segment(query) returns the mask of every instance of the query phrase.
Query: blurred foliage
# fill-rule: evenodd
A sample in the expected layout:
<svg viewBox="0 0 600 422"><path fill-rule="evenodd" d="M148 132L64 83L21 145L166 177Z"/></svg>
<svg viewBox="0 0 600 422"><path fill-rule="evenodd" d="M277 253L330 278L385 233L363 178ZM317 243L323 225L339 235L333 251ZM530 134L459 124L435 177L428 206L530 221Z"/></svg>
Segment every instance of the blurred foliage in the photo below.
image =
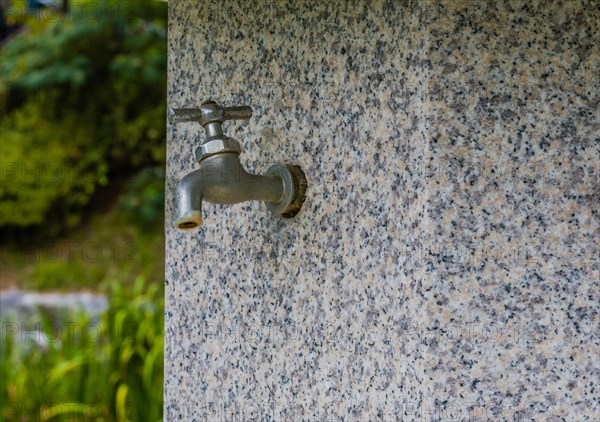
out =
<svg viewBox="0 0 600 422"><path fill-rule="evenodd" d="M122 1L77 0L67 15L50 9L34 14L25 11L25 1L12 1L18 12L10 11L9 18L22 26L22 31L1 47L0 58L0 228L3 278L14 279L18 287L32 289L90 289L108 293L110 307L99 321L90 321L85 315L65 316L61 323L100 324L102 336L93 342L79 330L69 337L65 325L59 341L41 345L6 335L0 341L1 420L120 420L156 421L162 418L164 235L163 231L164 171L155 165L164 161L166 68L166 3L150 0ZM42 316L31 319L50 330L45 337L56 338L55 323ZM39 409L42 415L21 414L23 409ZM10 416L12 403L19 406L17 417Z"/></svg>
<svg viewBox="0 0 600 422"><path fill-rule="evenodd" d="M27 23L30 30L12 38L0 52L2 115L0 123L2 174L2 186L0 190L0 228L12 230L22 228L43 228L44 235L53 236L80 223L83 210L98 187L107 183L117 175L129 174L135 169L164 160L166 67L166 5L162 1L138 0L134 2L103 1L73 2L68 15L58 17L49 15L29 17Z"/></svg>
<svg viewBox="0 0 600 422"><path fill-rule="evenodd" d="M0 366L2 383L1 395L2 409L1 421L37 420L51 421L80 420L117 421L156 421L162 419L163 363L163 315L164 303L160 286L156 284L147 286L142 278L137 278L133 289L124 289L119 282L114 281L109 284L109 308L98 321L92 321L83 315L64 317L63 323L56 323L43 316L32 317L26 325L29 330L38 329L40 333L23 337L21 327L2 337ZM3 326L9 327L11 323L6 321Z"/></svg>
<svg viewBox="0 0 600 422"><path fill-rule="evenodd" d="M101 145L88 144L93 135L93 127L82 125L77 115L67 115L60 120L47 118L40 103L29 102L2 120L0 127L2 139L2 183L0 187L0 226L11 225L25 226L42 224L50 220L58 220L69 228L80 222L80 210L86 204L98 185L106 185L108 168Z"/></svg>
<svg viewBox="0 0 600 422"><path fill-rule="evenodd" d="M38 290L97 289L107 279L118 278L128 287L138 274L144 274L151 283L164 283L164 209L163 205L164 183L162 168L153 167L143 170L132 178L112 186L107 194L118 196L119 200L109 206L108 210L98 209L85 217L81 225L56 241L32 247L24 247L16 243L0 244L3 278L18 280L19 287ZM105 201L102 197L94 202Z"/></svg>
<svg viewBox="0 0 600 422"><path fill-rule="evenodd" d="M159 224L163 221L164 205L165 195L164 191L165 179L164 169L161 167L150 167L143 170L130 181L127 192L120 199L120 204L124 214L127 216L128 221L143 227Z"/></svg>

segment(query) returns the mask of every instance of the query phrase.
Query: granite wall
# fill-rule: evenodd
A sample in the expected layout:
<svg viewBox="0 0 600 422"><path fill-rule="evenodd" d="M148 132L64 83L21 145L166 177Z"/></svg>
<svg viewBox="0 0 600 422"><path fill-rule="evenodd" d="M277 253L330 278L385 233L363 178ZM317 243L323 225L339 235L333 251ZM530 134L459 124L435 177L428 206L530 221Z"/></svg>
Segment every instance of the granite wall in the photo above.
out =
<svg viewBox="0 0 600 422"><path fill-rule="evenodd" d="M310 182L304 209L292 220L275 219L261 203L204 206L204 224L199 231L179 232L170 227L176 181L194 168L193 150L204 134L197 124L168 125L165 420L481 420L600 421L598 203L600 160L599 118L600 66L600 14L595 1L531 2L435 1L266 2L202 1L170 1L168 106L191 107L210 97L223 105L252 105L255 114L249 122L226 122L225 131L242 143L241 161L250 171L263 172L273 163L292 162L302 166Z"/></svg>

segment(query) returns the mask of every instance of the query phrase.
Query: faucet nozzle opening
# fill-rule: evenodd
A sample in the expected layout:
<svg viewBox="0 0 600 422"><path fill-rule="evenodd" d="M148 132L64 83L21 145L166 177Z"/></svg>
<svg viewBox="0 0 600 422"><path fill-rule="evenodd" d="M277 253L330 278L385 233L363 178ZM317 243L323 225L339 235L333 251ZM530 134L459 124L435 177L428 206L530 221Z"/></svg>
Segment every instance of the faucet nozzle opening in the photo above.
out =
<svg viewBox="0 0 600 422"><path fill-rule="evenodd" d="M175 225L177 229L182 230L190 230L194 229L198 227L202 224L202 219L200 213L195 211L188 216L177 220Z"/></svg>

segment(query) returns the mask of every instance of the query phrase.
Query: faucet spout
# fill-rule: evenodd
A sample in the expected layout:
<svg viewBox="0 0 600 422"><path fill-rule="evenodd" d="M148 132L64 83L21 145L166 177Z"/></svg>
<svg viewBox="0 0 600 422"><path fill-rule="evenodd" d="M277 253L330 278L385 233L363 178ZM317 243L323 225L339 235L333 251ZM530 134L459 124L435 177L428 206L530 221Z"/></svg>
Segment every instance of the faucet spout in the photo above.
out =
<svg viewBox="0 0 600 422"><path fill-rule="evenodd" d="M248 173L240 163L238 154L234 152L225 152L212 155L200 161L199 168L182 178L177 187L176 196L176 212L175 225L178 229L187 230L196 228L202 224L202 201L218 204L234 204L252 200L264 201L271 212L287 217L292 217L298 212L304 200L306 188L306 180L304 174L299 167L291 165L276 165L271 167L265 175L259 175Z"/></svg>

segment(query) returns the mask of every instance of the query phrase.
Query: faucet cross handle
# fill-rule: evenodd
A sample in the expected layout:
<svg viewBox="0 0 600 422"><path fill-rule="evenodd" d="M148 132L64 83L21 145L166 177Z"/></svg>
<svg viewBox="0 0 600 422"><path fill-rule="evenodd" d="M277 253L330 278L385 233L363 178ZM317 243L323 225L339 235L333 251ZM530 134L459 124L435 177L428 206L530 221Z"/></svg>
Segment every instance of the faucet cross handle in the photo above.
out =
<svg viewBox="0 0 600 422"><path fill-rule="evenodd" d="M227 120L249 120L252 116L252 108L248 106L222 107L213 101L209 100L202 103L199 108L191 108L171 109L169 113L174 123L189 122L197 122L204 126L210 123L222 123Z"/></svg>
<svg viewBox="0 0 600 422"><path fill-rule="evenodd" d="M252 114L252 108L248 106L222 107L213 101L209 100L202 103L200 108L170 109L169 113L174 123L189 122L197 122L204 126L206 137L195 151L195 157L198 162L214 154L225 152L233 152L238 154L242 151L238 141L225 135L222 129L222 123L227 120L247 120L251 118Z"/></svg>

